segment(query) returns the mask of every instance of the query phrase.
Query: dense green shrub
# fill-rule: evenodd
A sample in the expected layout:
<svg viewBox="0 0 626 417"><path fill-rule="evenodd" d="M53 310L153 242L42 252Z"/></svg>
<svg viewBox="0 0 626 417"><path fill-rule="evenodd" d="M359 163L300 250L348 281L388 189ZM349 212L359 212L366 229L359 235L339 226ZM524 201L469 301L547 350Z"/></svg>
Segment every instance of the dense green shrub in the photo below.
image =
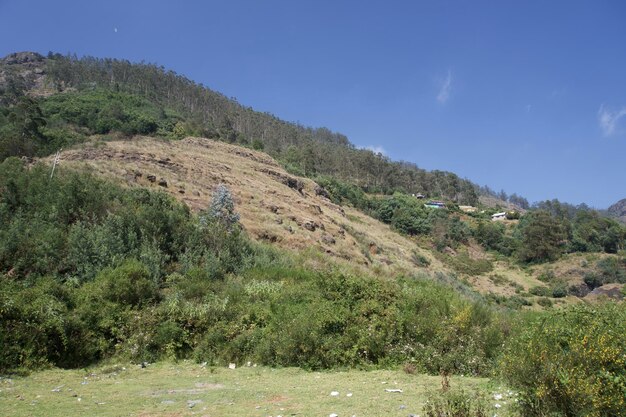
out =
<svg viewBox="0 0 626 417"><path fill-rule="evenodd" d="M51 279L41 279L35 286L28 288L3 276L0 285L0 343L3 347L0 351L0 369L10 369L16 367L39 367L55 361L67 342L67 336L64 331L67 311L67 304L55 297L55 293L58 288Z"/></svg>
<svg viewBox="0 0 626 417"><path fill-rule="evenodd" d="M520 392L521 412L526 416L620 416L626 414L626 308L624 304L606 303L592 306L584 305L570 307L564 310L546 313L524 323L507 345L501 366L503 375L511 386Z"/></svg>
<svg viewBox="0 0 626 417"><path fill-rule="evenodd" d="M156 105L145 99L132 94L101 89L85 89L76 91L53 95L41 101L42 114L48 119L51 124L60 125L66 123L87 128L91 133L105 134L115 130L129 135L138 134L150 135L155 133L159 130L162 134L170 135L178 117L167 113Z"/></svg>
<svg viewBox="0 0 626 417"><path fill-rule="evenodd" d="M552 292L550 288L543 286L534 286L529 289L529 293L533 295L544 297L548 297L552 295Z"/></svg>
<svg viewBox="0 0 626 417"><path fill-rule="evenodd" d="M53 275L61 279L91 280L103 268L118 265L127 257L143 260L149 268L152 279L158 282L164 274L165 264L179 259L190 247L189 237L196 228L188 208L165 194L139 189L126 190L85 174L59 171L55 178L49 179L49 166L38 165L30 169L17 159L9 159L0 164L0 230L0 271L11 272L22 278Z"/></svg>
<svg viewBox="0 0 626 417"><path fill-rule="evenodd" d="M568 292L567 284L565 283L557 283L552 289L552 297L555 298L562 298L566 296L567 296Z"/></svg>
<svg viewBox="0 0 626 417"><path fill-rule="evenodd" d="M469 393L462 390L451 390L446 392L432 393L430 394L423 409L425 417L487 417L487 402L482 393Z"/></svg>
<svg viewBox="0 0 626 417"><path fill-rule="evenodd" d="M360 209L365 210L369 209L369 199L361 188L355 185L344 182L330 176L320 176L315 178L317 183L326 190L330 197L331 201L337 204L348 204Z"/></svg>
<svg viewBox="0 0 626 417"><path fill-rule="evenodd" d="M603 251L609 253L616 253L623 246L625 237L624 228L614 220L600 216L597 211L585 210L579 210L576 214L572 223L572 236L569 245L569 250L573 252L598 252Z"/></svg>
<svg viewBox="0 0 626 417"><path fill-rule="evenodd" d="M553 304L551 299L546 297L542 297L537 300L537 304L545 308L552 307Z"/></svg>
<svg viewBox="0 0 626 417"><path fill-rule="evenodd" d="M520 221L519 227L521 236L521 244L518 249L518 256L521 261L530 263L535 262L541 262L555 260L560 256L564 249L564 242L567 236L564 224L556 218L545 211L538 210L531 212L523 217Z"/></svg>
<svg viewBox="0 0 626 417"><path fill-rule="evenodd" d="M508 256L512 254L518 242L507 234L505 225L500 222L495 222L488 220L480 220L472 231L472 234L477 241L485 248L489 250L494 250Z"/></svg>
<svg viewBox="0 0 626 417"><path fill-rule="evenodd" d="M130 260L113 269L109 268L105 269L98 274L92 284L89 284L88 292L95 293L100 298L124 306L139 308L158 299L158 288L150 278L148 269L138 261Z"/></svg>

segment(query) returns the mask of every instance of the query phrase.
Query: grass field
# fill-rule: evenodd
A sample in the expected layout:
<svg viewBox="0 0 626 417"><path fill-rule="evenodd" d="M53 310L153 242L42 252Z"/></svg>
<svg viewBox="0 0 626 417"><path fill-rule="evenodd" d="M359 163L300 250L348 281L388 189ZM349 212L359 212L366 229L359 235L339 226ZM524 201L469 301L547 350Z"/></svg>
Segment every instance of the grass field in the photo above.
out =
<svg viewBox="0 0 626 417"><path fill-rule="evenodd" d="M117 365L81 370L46 370L26 376L0 379L0 416L193 416L328 416L335 413L339 416L396 416L423 415L422 408L429 392L440 390L440 377L408 374L402 371L357 371L309 372L294 368L276 369L261 367L245 367L234 369L205 367L191 362L171 363L163 362L142 368L136 365ZM490 410L499 417L512 415L509 409L513 399L507 392L488 379L451 377L451 387L472 392L479 389L487 395ZM495 394L502 394L502 400L494 400Z"/></svg>

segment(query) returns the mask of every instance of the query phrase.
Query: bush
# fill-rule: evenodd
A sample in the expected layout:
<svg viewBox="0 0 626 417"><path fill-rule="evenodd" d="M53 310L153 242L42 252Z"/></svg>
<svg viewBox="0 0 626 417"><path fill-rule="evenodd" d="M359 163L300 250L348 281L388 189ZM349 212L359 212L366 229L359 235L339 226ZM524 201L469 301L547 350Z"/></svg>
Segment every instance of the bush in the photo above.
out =
<svg viewBox="0 0 626 417"><path fill-rule="evenodd" d="M430 394L423 409L425 417L487 417L487 403L483 395L479 393L468 393L462 390L451 390L446 392L434 394Z"/></svg>
<svg viewBox="0 0 626 417"><path fill-rule="evenodd" d="M430 263L429 259L415 251L413 251L411 255L411 260L413 264L419 267L426 267L430 265Z"/></svg>
<svg viewBox="0 0 626 417"><path fill-rule="evenodd" d="M501 368L504 377L512 388L519 390L522 416L611 416L626 415L624 396L626 389L626 304L605 303L593 306L583 305L566 308L565 310L545 313L523 324L513 339L508 343L502 359Z"/></svg>
<svg viewBox="0 0 626 417"><path fill-rule="evenodd" d="M49 277L41 278L31 286L16 282L0 276L0 346L0 372L35 369L51 365L66 367L82 366L99 358L99 341L94 332L73 310L77 302L72 288L61 284Z"/></svg>
<svg viewBox="0 0 626 417"><path fill-rule="evenodd" d="M537 304L545 308L547 308L552 307L553 303L551 299L544 297L542 297L537 300Z"/></svg>
<svg viewBox="0 0 626 417"><path fill-rule="evenodd" d="M367 196L361 188L355 185L344 182L329 176L321 176L314 179L318 184L326 190L330 197L331 201L337 204L349 204L356 208L363 210L369 209L369 201Z"/></svg>
<svg viewBox="0 0 626 417"><path fill-rule="evenodd" d="M591 272L586 272L583 278L584 283L586 284L588 288L592 290L605 284L601 276L595 273Z"/></svg>
<svg viewBox="0 0 626 417"><path fill-rule="evenodd" d="M545 297L549 297L553 294L550 288L543 286L534 286L529 289L529 293L536 296Z"/></svg>
<svg viewBox="0 0 626 417"><path fill-rule="evenodd" d="M98 291L103 299L125 306L140 308L147 304L158 300L158 288L150 278L148 269L141 263L135 260L128 260L118 267L113 269L108 268L99 273L94 282L94 291Z"/></svg>
<svg viewBox="0 0 626 417"><path fill-rule="evenodd" d="M555 298L562 298L566 296L567 296L568 292L567 285L564 283L560 283L553 287L552 292L552 297Z"/></svg>

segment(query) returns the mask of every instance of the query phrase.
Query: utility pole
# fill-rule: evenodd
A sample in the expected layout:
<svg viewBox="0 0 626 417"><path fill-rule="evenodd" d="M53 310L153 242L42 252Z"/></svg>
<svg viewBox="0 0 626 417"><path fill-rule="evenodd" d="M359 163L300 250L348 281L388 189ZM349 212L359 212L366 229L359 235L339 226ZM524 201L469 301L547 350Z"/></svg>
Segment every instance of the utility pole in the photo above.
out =
<svg viewBox="0 0 626 417"><path fill-rule="evenodd" d="M51 180L52 178L56 167L59 162L60 158L60 153L62 150L62 148L56 152L55 156L51 173L50 178Z"/></svg>

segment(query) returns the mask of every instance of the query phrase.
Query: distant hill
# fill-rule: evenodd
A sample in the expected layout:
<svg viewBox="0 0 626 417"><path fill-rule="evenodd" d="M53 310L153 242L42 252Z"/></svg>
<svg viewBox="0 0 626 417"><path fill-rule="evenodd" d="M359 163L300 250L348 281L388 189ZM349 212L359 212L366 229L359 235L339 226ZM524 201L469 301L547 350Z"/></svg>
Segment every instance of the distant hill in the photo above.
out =
<svg viewBox="0 0 626 417"><path fill-rule="evenodd" d="M624 198L612 205L606 210L609 216L614 218L625 224L626 224L626 198Z"/></svg>
<svg viewBox="0 0 626 417"><path fill-rule="evenodd" d="M283 164L290 172L311 178L322 175L328 175L363 188L367 192L390 194L394 192L421 193L430 198L441 198L461 204L478 204L477 185L450 172L423 170L413 163L391 160L384 155L354 146L345 135L323 128L314 128L284 121L269 113L258 112L204 86L157 65L105 58L66 56L50 53L47 57L31 52L19 52L0 59L0 96L9 101L27 91L30 95L47 96L70 92L77 96L71 106L67 102L62 106L66 109L86 101L83 96L102 90L116 94L129 94L147 101L159 110L149 115L143 114L132 123L140 128L126 129L131 134L154 134L162 137L181 138L187 136L204 137L263 150ZM123 109L123 104L107 102L103 108L97 107L89 113L92 120L68 120L74 124L79 124L77 131L84 133L84 127L90 128L89 133L106 133L106 126L119 126L137 115L136 109ZM108 120L95 120L106 112Z"/></svg>

